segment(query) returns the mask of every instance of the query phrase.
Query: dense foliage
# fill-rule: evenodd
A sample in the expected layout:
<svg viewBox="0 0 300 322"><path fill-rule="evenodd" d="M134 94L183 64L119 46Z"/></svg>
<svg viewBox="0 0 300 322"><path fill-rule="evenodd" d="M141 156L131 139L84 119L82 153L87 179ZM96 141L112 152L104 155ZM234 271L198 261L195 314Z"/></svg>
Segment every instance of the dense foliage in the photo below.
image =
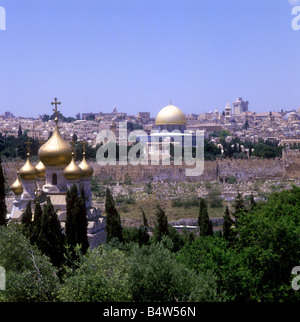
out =
<svg viewBox="0 0 300 322"><path fill-rule="evenodd" d="M292 289L291 282L295 276L291 274L293 268L300 265L300 187L293 186L290 190L273 193L266 202L255 204L253 200L246 203L239 194L233 205L232 214L227 207L224 216L224 229L223 234L208 231L203 236L185 231L180 233L169 225L163 209L158 207L153 237L145 234L149 229L146 215L142 211L143 223L140 228L123 228L121 232L123 241L116 236L111 239L109 243L87 250L86 255L76 247L76 262L66 262L63 272L53 265L52 253L44 251L33 245L19 225L10 224L0 227L0 265L7 269L7 290L0 293L0 301L131 301L139 302L154 301L206 301L270 302L285 301L300 301L300 292ZM199 212L199 221L203 220L207 223L207 211L203 200ZM34 213L43 223L41 209L37 208ZM111 208L113 205L113 196L109 195ZM52 217L50 204L48 211Z"/></svg>

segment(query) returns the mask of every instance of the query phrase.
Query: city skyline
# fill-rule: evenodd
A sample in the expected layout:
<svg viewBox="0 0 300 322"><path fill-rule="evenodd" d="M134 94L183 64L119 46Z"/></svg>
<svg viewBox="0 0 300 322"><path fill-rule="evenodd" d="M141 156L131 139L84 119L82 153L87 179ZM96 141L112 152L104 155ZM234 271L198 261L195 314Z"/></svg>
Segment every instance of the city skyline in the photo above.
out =
<svg viewBox="0 0 300 322"><path fill-rule="evenodd" d="M50 102L57 96L62 103L61 111L63 115L72 116L78 113L110 112L115 105L119 111L134 115L148 110L154 118L161 108L169 104L170 100L186 114L198 114L215 110L224 111L227 100L232 104L238 96L249 101L249 110L257 112L292 110L300 106L298 95L299 81L297 65L300 50L299 33L292 28L292 8L300 2L284 0L274 1L266 0L241 2L237 0L213 1L137 1L133 0L93 1L38 1L2 0L0 4L6 11L6 31L0 31L0 55L1 77L0 114L9 111L16 116L33 117L44 114L52 114Z"/></svg>

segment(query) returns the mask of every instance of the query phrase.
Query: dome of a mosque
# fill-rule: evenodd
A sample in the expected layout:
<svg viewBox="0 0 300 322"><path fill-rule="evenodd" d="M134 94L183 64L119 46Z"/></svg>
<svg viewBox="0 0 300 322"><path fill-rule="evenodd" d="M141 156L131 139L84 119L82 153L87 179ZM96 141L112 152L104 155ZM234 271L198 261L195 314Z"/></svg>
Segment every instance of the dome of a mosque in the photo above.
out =
<svg viewBox="0 0 300 322"><path fill-rule="evenodd" d="M160 110L156 117L155 124L158 125L186 125L186 119L184 114L180 109L175 106L171 104L167 106Z"/></svg>
<svg viewBox="0 0 300 322"><path fill-rule="evenodd" d="M39 148L38 154L39 158L45 167L50 166L66 166L71 162L73 149L71 145L67 141L63 139L60 133L57 124L54 131L54 132L50 139L43 145Z"/></svg>
<svg viewBox="0 0 300 322"><path fill-rule="evenodd" d="M23 186L20 180L19 179L19 171L17 171L17 178L13 184L11 185L11 189L14 193L16 195L21 195L23 192Z"/></svg>
<svg viewBox="0 0 300 322"><path fill-rule="evenodd" d="M46 177L45 176L45 171L46 169L44 165L40 160L36 166L35 166L37 170L38 174L37 172L37 177L42 178Z"/></svg>
<svg viewBox="0 0 300 322"><path fill-rule="evenodd" d="M36 179L38 173L37 168L36 170L35 165L34 167L30 161L29 154L28 152L27 156L27 160L23 167L21 168L19 174L20 172L20 177L24 180L35 180L35 177Z"/></svg>
<svg viewBox="0 0 300 322"><path fill-rule="evenodd" d="M83 152L83 157L82 161L79 165L79 166L82 170L83 174L82 177L84 178L88 178L92 176L93 175L93 171L94 171L92 167L87 163L85 156L85 152Z"/></svg>
<svg viewBox="0 0 300 322"><path fill-rule="evenodd" d="M75 155L73 151L71 154L72 158L70 163L68 165L64 170L64 174L66 178L66 179L71 180L77 180L81 178L83 174L83 172L81 168L76 164L75 159Z"/></svg>

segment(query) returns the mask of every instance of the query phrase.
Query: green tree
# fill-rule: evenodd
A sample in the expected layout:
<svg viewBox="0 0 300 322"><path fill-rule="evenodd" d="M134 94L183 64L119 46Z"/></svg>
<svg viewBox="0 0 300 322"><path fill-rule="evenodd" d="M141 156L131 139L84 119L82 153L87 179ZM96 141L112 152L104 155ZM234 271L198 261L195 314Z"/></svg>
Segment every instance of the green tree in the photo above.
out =
<svg viewBox="0 0 300 322"><path fill-rule="evenodd" d="M193 270L189 269L182 263L177 261L174 255L160 243L156 243L141 248L135 247L129 259L130 264L129 279L132 296L133 301L140 302L168 302L199 301L214 302L222 299L217 293L216 288L217 288L215 276L210 272L197 275Z"/></svg>
<svg viewBox="0 0 300 322"><path fill-rule="evenodd" d="M213 234L213 230L211 221L210 221L207 209L207 205L205 199L201 198L200 201L200 206L199 210L198 223L200 231L200 236L212 236Z"/></svg>
<svg viewBox="0 0 300 322"><path fill-rule="evenodd" d="M115 206L114 202L113 197L108 187L106 190L105 210L106 214L106 221L105 230L107 234L106 241L109 242L114 238L116 238L121 242L123 242L122 228L121 223L120 216Z"/></svg>
<svg viewBox="0 0 300 322"><path fill-rule="evenodd" d="M63 261L64 245L64 237L57 214L53 206L49 197L48 196L46 205L44 207L41 220L41 230L37 246L41 249L42 253L49 257L51 261L56 267L60 267Z"/></svg>
<svg viewBox="0 0 300 322"><path fill-rule="evenodd" d="M177 260L188 268L201 275L211 271L216 276L217 290L217 294L226 301L240 300L243 289L241 286L239 270L240 268L240 263L238 254L234 248L230 247L230 244L225 239L214 236L207 236L203 237L199 236L194 242L185 245L176 255Z"/></svg>
<svg viewBox="0 0 300 322"><path fill-rule="evenodd" d="M0 291L0 301L15 302L36 302L55 301L59 287L59 279L57 275L57 270L51 263L47 257L43 256L38 248L30 244L29 240L20 232L20 225L16 224L11 224L6 227L0 227L0 265L6 268L6 291Z"/></svg>
<svg viewBox="0 0 300 322"><path fill-rule="evenodd" d="M168 222L167 217L164 210L161 208L159 204L156 207L155 218L156 218L154 230L153 235L154 242L159 242L161 241L163 236L165 235L168 236L169 232L169 226Z"/></svg>
<svg viewBox="0 0 300 322"><path fill-rule="evenodd" d="M230 216L230 212L228 206L226 206L225 212L223 218L223 234L222 234L224 239L230 242L231 240L232 242L232 229L233 221Z"/></svg>
<svg viewBox="0 0 300 322"><path fill-rule="evenodd" d="M23 212L21 220L22 227L22 231L25 235L29 240L32 232L32 221L33 217L31 207L31 202L29 201L26 206L25 212Z"/></svg>
<svg viewBox="0 0 300 322"><path fill-rule="evenodd" d="M130 261L126 258L125 254L121 251L112 247L100 245L97 248L88 250L86 255L83 256L80 261L79 266L75 271L71 270L67 273L66 277L60 291L59 297L61 301L72 302L127 302L132 300L129 281L129 275Z"/></svg>
<svg viewBox="0 0 300 322"><path fill-rule="evenodd" d="M243 289L247 290L246 296L247 300L256 301L299 301L300 297L299 292L295 292L291 287L291 269L299 265L300 251L300 229L299 225L300 219L300 188L293 185L292 189L274 193L269 197L267 202L256 208L246 216L240 218L238 229L238 242L236 246L240 256L242 265L241 271L241 282Z"/></svg>
<svg viewBox="0 0 300 322"><path fill-rule="evenodd" d="M42 217L42 210L41 206L39 202L36 202L35 204L34 215L34 219L32 223L32 230L30 238L31 243L34 245L39 243L39 238L41 229Z"/></svg>
<svg viewBox="0 0 300 322"><path fill-rule="evenodd" d="M21 137L22 135L22 130L21 125L19 125L18 132L18 137Z"/></svg>
<svg viewBox="0 0 300 322"><path fill-rule="evenodd" d="M6 226L7 222L6 216L7 210L5 198L5 180L3 172L1 157L0 155L0 226Z"/></svg>
<svg viewBox="0 0 300 322"><path fill-rule="evenodd" d="M234 213L233 214L235 218L235 225L237 226L239 222L239 218L245 214L246 213L246 209L244 200L240 192L238 190L238 192L233 205L234 209Z"/></svg>
<svg viewBox="0 0 300 322"><path fill-rule="evenodd" d="M87 220L86 215L85 196L83 188L80 192L80 197L77 186L75 184L67 191L66 198L67 208L65 233L66 235L66 243L74 249L75 245L80 245L82 252L85 254L89 246L87 235Z"/></svg>

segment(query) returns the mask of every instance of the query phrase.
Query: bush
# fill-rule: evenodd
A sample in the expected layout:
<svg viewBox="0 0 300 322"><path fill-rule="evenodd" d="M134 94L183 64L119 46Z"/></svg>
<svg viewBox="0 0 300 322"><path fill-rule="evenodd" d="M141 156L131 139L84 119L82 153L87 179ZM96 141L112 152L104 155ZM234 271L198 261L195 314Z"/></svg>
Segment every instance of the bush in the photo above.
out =
<svg viewBox="0 0 300 322"><path fill-rule="evenodd" d="M184 264L177 262L174 256L169 250L164 247L162 243L149 245L141 248L134 248L130 259L131 267L129 275L130 285L133 300L140 302L159 302L206 301L218 301L222 298L216 294L216 278L211 271L199 276L192 270L186 268Z"/></svg>
<svg viewBox="0 0 300 322"><path fill-rule="evenodd" d="M47 257L43 256L39 250L34 246L32 246L27 238L21 233L20 228L16 224L11 224L7 227L0 226L0 266L4 267L6 271L6 291L1 293L1 301L16 302L29 302L52 301L55 299L59 288L59 280L56 269L51 263Z"/></svg>
<svg viewBox="0 0 300 322"><path fill-rule="evenodd" d="M82 257L79 267L73 273L71 270L65 279L59 294L59 298L63 301L68 302L123 302L131 301L131 294L129 288L129 277L128 273L129 263L126 259L124 253L117 249L107 246L99 246L93 250L89 249L86 255Z"/></svg>

